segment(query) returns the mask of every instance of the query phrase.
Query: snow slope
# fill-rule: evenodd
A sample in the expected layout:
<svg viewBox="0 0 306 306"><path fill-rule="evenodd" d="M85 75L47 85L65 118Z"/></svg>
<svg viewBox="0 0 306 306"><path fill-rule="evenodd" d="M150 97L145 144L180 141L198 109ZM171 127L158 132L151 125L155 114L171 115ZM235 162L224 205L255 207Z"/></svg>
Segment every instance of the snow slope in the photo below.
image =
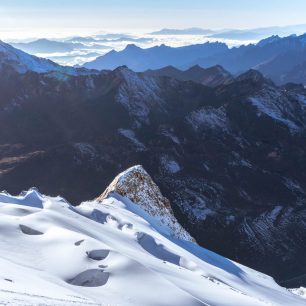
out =
<svg viewBox="0 0 306 306"><path fill-rule="evenodd" d="M270 277L233 262L187 241L176 240L166 233L161 234L153 218L138 205L113 192L100 202L86 202L77 207L73 207L60 197L54 198L42 195L33 189L19 196L12 196L4 192L0 194L0 305L58 305L134 305L144 306L173 305L249 306L262 305L305 305L305 300L278 286Z"/></svg>
<svg viewBox="0 0 306 306"><path fill-rule="evenodd" d="M72 75L76 76L79 75L86 75L95 73L96 72L84 69L77 69L72 67L66 66L61 66L47 59L34 56L15 48L8 44L3 42L0 39L0 67L7 65L11 67L18 72L22 74L31 71L39 73L54 73Z"/></svg>

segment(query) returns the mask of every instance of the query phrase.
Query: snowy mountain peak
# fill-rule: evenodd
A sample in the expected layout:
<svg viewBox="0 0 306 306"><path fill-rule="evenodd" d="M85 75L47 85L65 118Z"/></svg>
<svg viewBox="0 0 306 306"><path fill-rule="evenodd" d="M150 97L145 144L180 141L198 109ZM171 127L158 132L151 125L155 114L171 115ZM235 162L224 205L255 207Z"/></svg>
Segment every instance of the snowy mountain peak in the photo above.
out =
<svg viewBox="0 0 306 306"><path fill-rule="evenodd" d="M140 206L151 216L158 220L159 222L166 230L172 236L178 239L191 241L195 241L183 228L176 219L172 210L169 200L162 195L160 190L149 175L141 165L132 167L121 173L116 177L104 192L98 199L99 202L115 193L127 198L131 201Z"/></svg>
<svg viewBox="0 0 306 306"><path fill-rule="evenodd" d="M42 73L58 70L62 67L49 60L36 57L28 54L22 51L17 49L6 43L0 41L0 67L5 65L9 65L13 68L20 73L24 73L30 70L35 72Z"/></svg>
<svg viewBox="0 0 306 306"><path fill-rule="evenodd" d="M129 51L133 51L140 50L142 49L134 44L128 44L124 50Z"/></svg>
<svg viewBox="0 0 306 306"><path fill-rule="evenodd" d="M26 72L30 71L38 73L49 73L50 76L54 76L59 78L64 75L68 75L73 76L82 75L97 74L98 72L93 70L89 70L82 68L79 69L67 66L62 66L53 62L50 60L31 55L16 48L0 40L0 69L6 67L12 69L21 74L25 74Z"/></svg>

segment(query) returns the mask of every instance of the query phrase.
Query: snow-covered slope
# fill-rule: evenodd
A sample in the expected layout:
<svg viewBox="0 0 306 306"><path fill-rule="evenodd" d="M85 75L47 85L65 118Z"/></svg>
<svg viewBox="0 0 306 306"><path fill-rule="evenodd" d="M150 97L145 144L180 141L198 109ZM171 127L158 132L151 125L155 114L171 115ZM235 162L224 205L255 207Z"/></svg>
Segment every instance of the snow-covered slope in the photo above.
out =
<svg viewBox="0 0 306 306"><path fill-rule="evenodd" d="M13 68L20 73L26 73L27 71L31 71L39 73L45 73L54 72L72 75L89 74L91 70L82 69L78 69L71 67L61 66L47 59L34 56L17 49L6 43L0 41L0 67L7 65Z"/></svg>
<svg viewBox="0 0 306 306"><path fill-rule="evenodd" d="M115 193L100 202L86 202L77 207L73 207L60 197L54 198L42 195L35 190L31 190L17 197L4 193L0 193L0 305L55 305L59 306L76 305L137 305L141 306L152 305L212 305L216 306L227 305L239 306L266 305L304 305L305 300L280 287L268 276L245 267L202 248L191 242L176 240L165 233L161 234L155 224L154 218L150 216L138 205Z"/></svg>
<svg viewBox="0 0 306 306"><path fill-rule="evenodd" d="M302 287L294 289L289 289L291 292L300 296L306 300L306 288Z"/></svg>

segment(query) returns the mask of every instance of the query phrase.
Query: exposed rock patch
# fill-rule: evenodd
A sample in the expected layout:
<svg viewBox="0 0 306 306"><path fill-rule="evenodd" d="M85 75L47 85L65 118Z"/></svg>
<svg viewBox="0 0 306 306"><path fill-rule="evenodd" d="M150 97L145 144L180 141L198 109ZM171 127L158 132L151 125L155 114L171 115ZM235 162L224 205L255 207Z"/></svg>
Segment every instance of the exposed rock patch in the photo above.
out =
<svg viewBox="0 0 306 306"><path fill-rule="evenodd" d="M103 193L97 200L101 201L112 193L117 193L122 196L126 197L134 203L140 206L150 215L159 220L161 224L169 228L171 235L176 238L184 240L195 241L178 222L175 217L170 204L169 200L162 195L160 190L149 175L142 166L138 165L126 170L118 175Z"/></svg>

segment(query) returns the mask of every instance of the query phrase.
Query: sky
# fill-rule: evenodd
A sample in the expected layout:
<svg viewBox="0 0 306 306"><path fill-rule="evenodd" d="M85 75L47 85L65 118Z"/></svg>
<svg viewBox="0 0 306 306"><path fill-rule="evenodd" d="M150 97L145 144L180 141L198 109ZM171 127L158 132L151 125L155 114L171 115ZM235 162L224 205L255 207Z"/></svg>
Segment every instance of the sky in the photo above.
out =
<svg viewBox="0 0 306 306"><path fill-rule="evenodd" d="M251 28L271 26L279 26L306 23L306 0L177 0L0 0L0 36L36 36L40 33L44 36L63 36L69 33L78 34L101 31L115 32L128 31L146 32L163 28L177 28L198 27L215 29L230 28Z"/></svg>

